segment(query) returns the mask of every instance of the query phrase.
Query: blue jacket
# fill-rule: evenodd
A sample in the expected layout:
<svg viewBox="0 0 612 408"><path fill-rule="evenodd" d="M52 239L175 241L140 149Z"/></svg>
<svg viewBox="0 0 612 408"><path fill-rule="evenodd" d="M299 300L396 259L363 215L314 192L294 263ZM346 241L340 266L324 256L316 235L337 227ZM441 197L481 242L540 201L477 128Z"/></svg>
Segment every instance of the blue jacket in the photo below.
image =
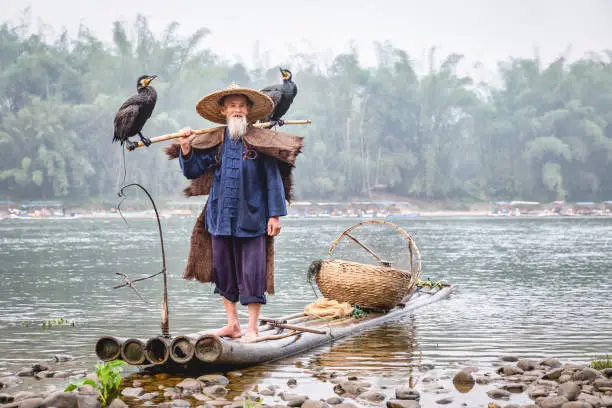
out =
<svg viewBox="0 0 612 408"><path fill-rule="evenodd" d="M231 140L226 129L223 143L220 149L218 166L214 169L213 180L206 210L206 227L210 234L216 236L253 237L266 234L269 217L287 215L284 189L277 161L275 158L259 153L252 159L244 159L245 147L241 140L236 142ZM179 156L180 166L186 178L194 179L202 175L211 166L215 166L218 147L204 151L192 149L187 157Z"/></svg>

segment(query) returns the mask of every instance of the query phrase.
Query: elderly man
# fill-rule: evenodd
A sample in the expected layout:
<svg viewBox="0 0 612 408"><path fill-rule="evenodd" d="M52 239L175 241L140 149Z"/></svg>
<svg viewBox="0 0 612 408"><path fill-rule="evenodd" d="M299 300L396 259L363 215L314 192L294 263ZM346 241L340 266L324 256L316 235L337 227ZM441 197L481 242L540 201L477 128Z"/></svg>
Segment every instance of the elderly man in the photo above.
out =
<svg viewBox="0 0 612 408"><path fill-rule="evenodd" d="M215 284L215 293L221 294L227 317L227 324L214 334L238 339L242 334L237 313L237 301L248 307L249 317L245 340L252 340L258 336L258 320L261 306L266 303L265 291L270 288L271 250L266 240L279 234L281 229L279 217L287 215L285 191L290 191L290 183L282 176L278 158L292 165L301 148L301 139L268 130L253 128L248 124L266 117L274 108L270 98L260 92L235 85L201 98L196 108L200 116L217 123L225 123L226 127L207 135L194 136L194 132L188 128L182 130L185 136L180 139L180 166L186 178L196 180L208 174L212 177L207 205L198 222L203 222L211 241L212 279ZM295 144L293 148L270 148L278 134ZM195 246L193 233L190 258L205 256L195 253L199 250ZM205 282L211 280L198 276L199 280ZM284 150L283 157L273 157ZM203 272L196 271L185 274L199 274Z"/></svg>

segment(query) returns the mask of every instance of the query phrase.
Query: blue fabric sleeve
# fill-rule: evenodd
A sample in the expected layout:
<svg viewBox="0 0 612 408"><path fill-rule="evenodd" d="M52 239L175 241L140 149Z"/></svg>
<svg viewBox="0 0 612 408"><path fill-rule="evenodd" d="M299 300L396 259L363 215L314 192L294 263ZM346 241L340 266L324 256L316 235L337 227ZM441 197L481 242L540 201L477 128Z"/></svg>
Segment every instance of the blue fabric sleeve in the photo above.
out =
<svg viewBox="0 0 612 408"><path fill-rule="evenodd" d="M208 167L216 163L215 154L216 148L203 151L191 149L187 157L183 157L182 152L179 156L179 163L184 175L188 179L194 179L204 174Z"/></svg>
<svg viewBox="0 0 612 408"><path fill-rule="evenodd" d="M267 186L268 213L268 217L279 216L283 216L287 215L287 211L284 188L278 162L275 158L263 154L264 162L264 167Z"/></svg>

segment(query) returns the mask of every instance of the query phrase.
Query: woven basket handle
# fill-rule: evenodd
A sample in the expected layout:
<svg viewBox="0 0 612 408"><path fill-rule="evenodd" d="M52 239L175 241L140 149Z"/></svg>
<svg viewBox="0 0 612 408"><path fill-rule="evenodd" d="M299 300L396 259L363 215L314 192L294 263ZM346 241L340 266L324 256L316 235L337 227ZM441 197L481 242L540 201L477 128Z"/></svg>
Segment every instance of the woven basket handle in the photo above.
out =
<svg viewBox="0 0 612 408"><path fill-rule="evenodd" d="M342 239L345 236L352 240L373 256L384 266L390 267L390 263L381 258L369 248L361 242L350 233L354 229L366 224L371 224L386 225L390 226L403 235L407 240L410 255L411 281L415 282L420 278L421 272L421 266L420 253L411 236L402 228L397 225L387 221L381 220L365 220L350 227L337 237L335 241L331 245L329 251L329 256L331 257L336 246ZM415 255L417 258L417 271L412 270Z"/></svg>

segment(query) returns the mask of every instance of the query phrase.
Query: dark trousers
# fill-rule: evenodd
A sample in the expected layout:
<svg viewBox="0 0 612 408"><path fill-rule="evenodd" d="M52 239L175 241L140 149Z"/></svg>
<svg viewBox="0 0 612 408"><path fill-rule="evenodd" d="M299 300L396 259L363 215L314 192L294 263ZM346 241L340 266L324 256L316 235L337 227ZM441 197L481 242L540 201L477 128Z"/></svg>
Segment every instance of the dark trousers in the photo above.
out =
<svg viewBox="0 0 612 408"><path fill-rule="evenodd" d="M266 243L264 235L252 238L243 238L219 236L212 236L212 265L214 279L216 287L214 291L232 302L240 301L243 306L252 303L266 304L265 290L266 286Z"/></svg>

